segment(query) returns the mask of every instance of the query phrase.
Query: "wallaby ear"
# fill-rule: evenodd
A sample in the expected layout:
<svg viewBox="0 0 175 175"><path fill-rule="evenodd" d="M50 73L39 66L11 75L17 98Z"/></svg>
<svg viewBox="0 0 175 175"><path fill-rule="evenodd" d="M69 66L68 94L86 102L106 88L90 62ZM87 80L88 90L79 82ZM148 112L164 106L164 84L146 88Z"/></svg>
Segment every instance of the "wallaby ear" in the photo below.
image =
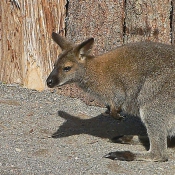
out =
<svg viewBox="0 0 175 175"><path fill-rule="evenodd" d="M58 34L54 32L52 34L52 39L60 46L62 50L65 50L70 48L74 45L72 43L68 41L64 38Z"/></svg>
<svg viewBox="0 0 175 175"><path fill-rule="evenodd" d="M84 55L88 55L90 52L93 46L94 42L94 38L91 38L87 40L77 46L76 50L79 54L80 59L81 57L84 58Z"/></svg>

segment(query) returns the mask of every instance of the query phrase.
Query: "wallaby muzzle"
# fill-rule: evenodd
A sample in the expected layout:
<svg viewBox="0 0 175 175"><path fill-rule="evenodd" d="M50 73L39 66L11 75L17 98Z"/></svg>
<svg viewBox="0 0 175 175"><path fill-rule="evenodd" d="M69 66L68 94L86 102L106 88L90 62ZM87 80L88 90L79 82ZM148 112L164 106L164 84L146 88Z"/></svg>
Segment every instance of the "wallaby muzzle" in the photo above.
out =
<svg viewBox="0 0 175 175"><path fill-rule="evenodd" d="M46 81L48 87L51 88L56 87L54 86L58 85L59 81L57 76L57 72L56 69L53 69L53 70L48 77Z"/></svg>

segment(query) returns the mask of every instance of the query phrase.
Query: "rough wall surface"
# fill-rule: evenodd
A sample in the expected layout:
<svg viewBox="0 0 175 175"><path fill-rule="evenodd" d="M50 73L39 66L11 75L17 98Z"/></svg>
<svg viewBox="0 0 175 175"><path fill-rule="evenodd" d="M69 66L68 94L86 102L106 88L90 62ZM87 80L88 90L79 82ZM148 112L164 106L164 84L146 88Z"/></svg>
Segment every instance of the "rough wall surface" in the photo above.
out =
<svg viewBox="0 0 175 175"><path fill-rule="evenodd" d="M150 1L144 0L126 0L125 9L126 13L125 14L125 34L124 43L128 43L132 42L148 40L170 44L171 42L171 24L170 26L171 21L170 16L171 8L171 0L158 0L160 1L152 0L148 0Z"/></svg>
<svg viewBox="0 0 175 175"><path fill-rule="evenodd" d="M72 40L76 43L81 42L85 39L89 37L94 37L95 39L94 53L96 54L100 54L112 49L115 48L123 43L123 32L124 8L123 10L124 5L124 1L122 0L109 0L103 1L99 0L95 0L83 1L75 0L73 1L69 1L68 8L66 37Z"/></svg>

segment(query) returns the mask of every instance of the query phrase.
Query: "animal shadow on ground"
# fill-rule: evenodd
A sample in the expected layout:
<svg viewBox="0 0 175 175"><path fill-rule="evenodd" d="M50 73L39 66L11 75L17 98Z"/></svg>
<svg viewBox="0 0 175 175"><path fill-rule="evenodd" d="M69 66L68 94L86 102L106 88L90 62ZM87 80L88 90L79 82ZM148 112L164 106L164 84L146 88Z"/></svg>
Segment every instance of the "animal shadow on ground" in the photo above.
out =
<svg viewBox="0 0 175 175"><path fill-rule="evenodd" d="M95 117L91 117L84 114L79 114L78 116L74 116L67 113L63 111L58 111L59 118L60 117L65 119L65 121L52 136L52 138L56 138L67 137L73 135L86 134L102 138L106 138L110 139L111 142L120 143L134 143L131 139L130 135L137 135L139 136L139 140L146 148L147 150L149 147L149 142L147 137L146 136L146 130L143 124L139 118L138 117L130 116L126 117L125 119L120 122L109 116L105 116L102 114Z"/></svg>
<svg viewBox="0 0 175 175"><path fill-rule="evenodd" d="M95 117L91 117L81 113L77 116L74 116L67 113L63 111L58 111L58 113L59 117L64 118L65 122L60 126L56 132L52 134L52 138L58 138L67 137L73 135L86 134L102 138L107 138L111 140L111 142L128 144L132 143L133 144L137 143L138 145L138 142L134 142L132 138L132 135L137 135L139 140L139 143L143 144L148 151L149 147L149 138L148 140L146 129L139 117L132 116L128 116L123 120L120 122L116 120L109 116L106 116L102 114ZM168 146L171 147L175 147L175 137L171 138L168 138Z"/></svg>

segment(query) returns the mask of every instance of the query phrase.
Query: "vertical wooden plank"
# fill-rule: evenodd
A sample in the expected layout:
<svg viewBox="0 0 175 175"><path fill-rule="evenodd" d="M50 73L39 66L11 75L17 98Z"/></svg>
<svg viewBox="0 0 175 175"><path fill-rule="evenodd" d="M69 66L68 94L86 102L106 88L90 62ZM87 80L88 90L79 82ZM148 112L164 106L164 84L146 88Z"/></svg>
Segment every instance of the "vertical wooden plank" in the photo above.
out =
<svg viewBox="0 0 175 175"><path fill-rule="evenodd" d="M22 28L22 24L21 11L9 1L1 1L0 3L1 13L1 35L1 52L0 63L1 67L0 80L7 83L11 83L12 82L22 84L23 82L23 78L21 70L22 64L21 66L22 56L22 52L21 52L23 44L22 41L22 32L23 34Z"/></svg>
<svg viewBox="0 0 175 175"><path fill-rule="evenodd" d="M45 81L53 66L53 63L57 57L59 50L55 43L52 41L51 37L52 31L58 31L62 30L64 34L65 23L63 22L66 16L65 9L65 0L62 1L56 0L49 1L45 0L37 0L39 1L31 0L24 0L22 8L26 10L23 11L25 18L23 21L24 33L24 56L23 54L24 62L24 68L23 72L24 78L24 85L29 88L41 90L45 89Z"/></svg>
<svg viewBox="0 0 175 175"><path fill-rule="evenodd" d="M148 0L150 1L144 0L127 0L125 9L126 13L125 20L125 35L124 42L127 43L145 40L149 40L159 42L171 44L171 37L170 18L171 4L171 0L158 0L160 1L152 0Z"/></svg>

